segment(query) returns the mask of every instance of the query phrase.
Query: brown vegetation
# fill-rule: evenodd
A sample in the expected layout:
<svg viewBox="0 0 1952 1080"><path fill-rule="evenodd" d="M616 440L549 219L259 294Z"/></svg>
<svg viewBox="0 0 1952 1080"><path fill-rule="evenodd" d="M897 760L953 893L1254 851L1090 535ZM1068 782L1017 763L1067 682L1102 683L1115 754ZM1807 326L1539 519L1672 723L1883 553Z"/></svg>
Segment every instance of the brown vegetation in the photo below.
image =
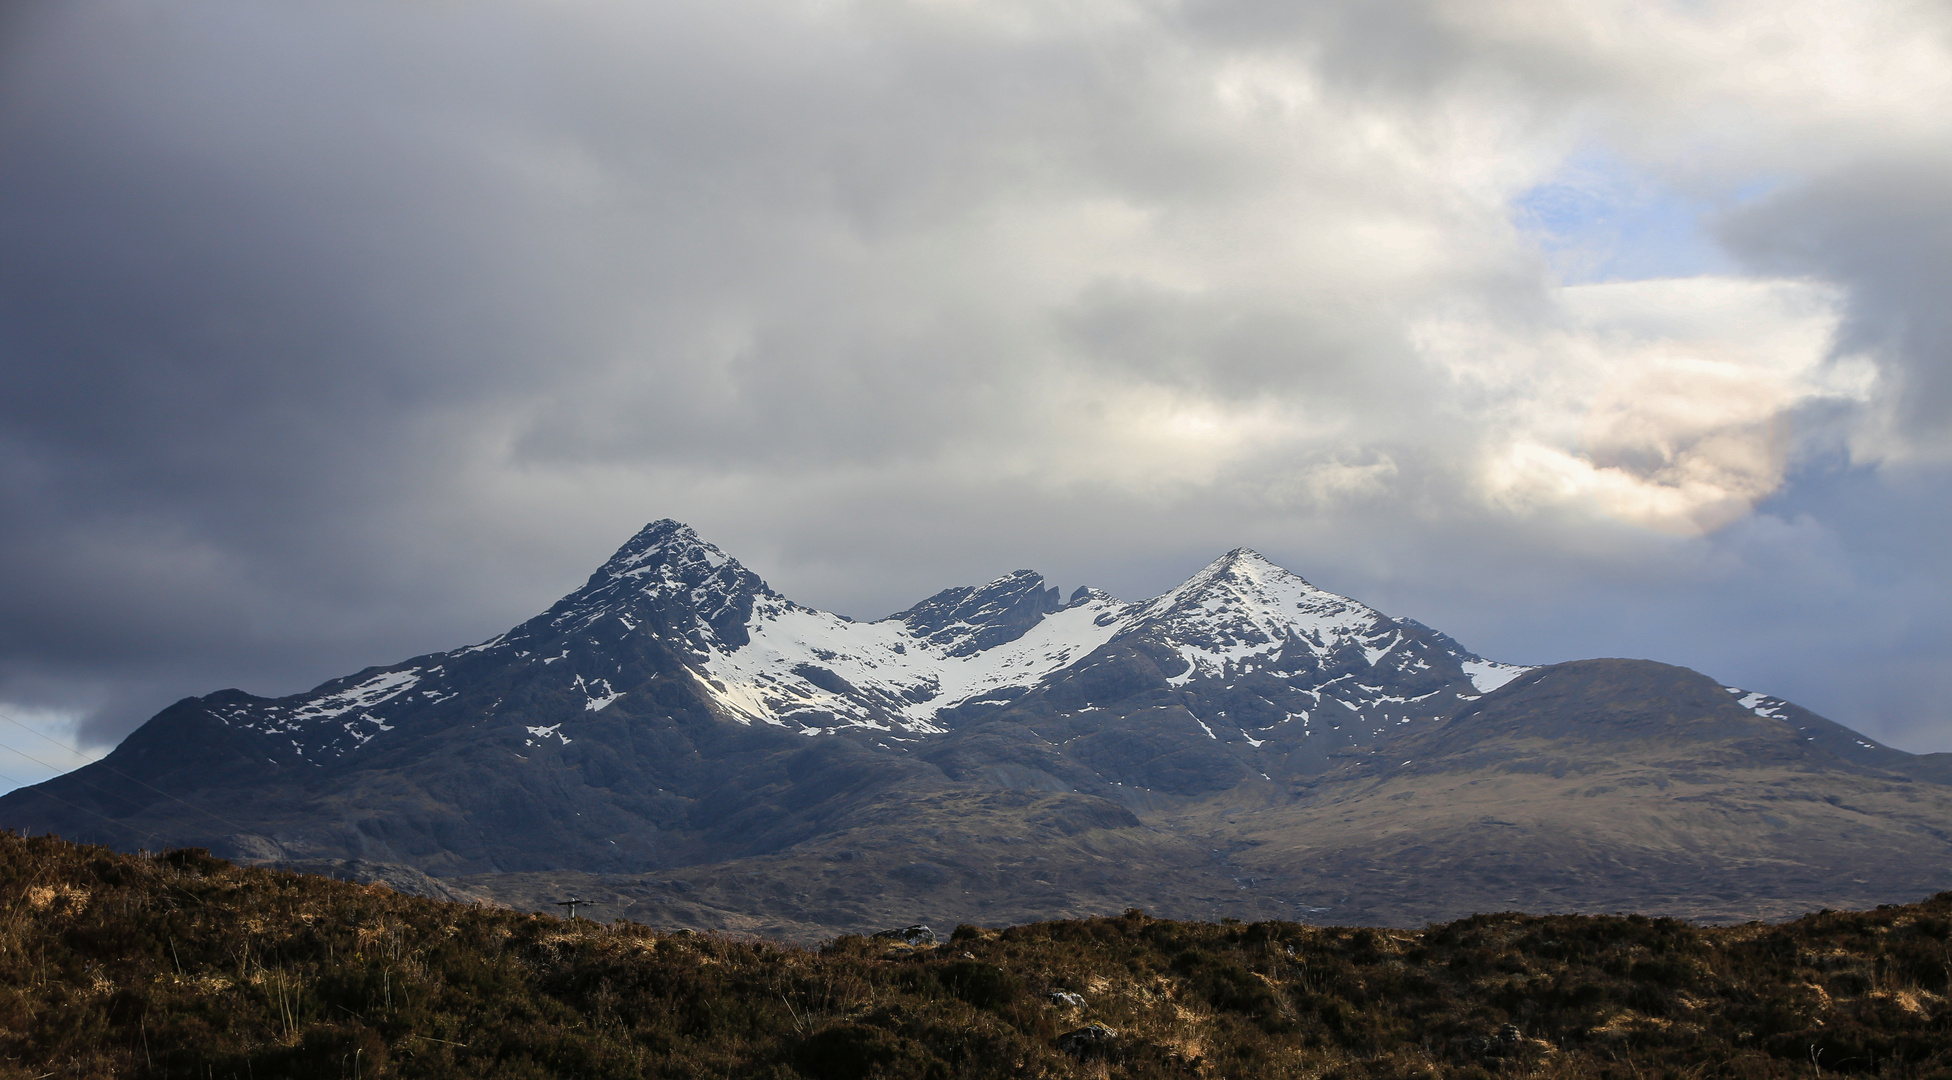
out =
<svg viewBox="0 0 1952 1080"><path fill-rule="evenodd" d="M845 936L818 950L434 901L312 876L233 866L191 849L135 857L46 838L0 838L0 1077L756 1077L852 1080L874 1077L1521 1077L1670 1080L1716 1077L1935 1076L1952 1068L1952 895L1860 913L1823 912L1788 924L1709 928L1645 917L1482 915L1414 932L1265 923L1179 923L1127 915L988 930L965 926L940 947L910 948Z"/></svg>

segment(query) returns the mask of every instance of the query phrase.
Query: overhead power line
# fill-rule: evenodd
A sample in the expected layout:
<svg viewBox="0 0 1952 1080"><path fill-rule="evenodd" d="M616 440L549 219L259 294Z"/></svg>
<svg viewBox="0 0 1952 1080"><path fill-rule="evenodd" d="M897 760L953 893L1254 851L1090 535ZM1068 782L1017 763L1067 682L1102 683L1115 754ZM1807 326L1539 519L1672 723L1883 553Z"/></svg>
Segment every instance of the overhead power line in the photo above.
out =
<svg viewBox="0 0 1952 1080"><path fill-rule="evenodd" d="M197 805L108 765L103 760L94 760L91 764L226 825L245 835L256 836L270 842L279 852L281 862L290 862L288 852L275 837L248 828L208 809ZM87 753L60 741L1 712L0 720L26 731L78 757L87 758ZM0 742L0 748L7 749L58 773L70 772L15 748ZM46 792L41 792L49 798L70 806L75 805ZM106 820L115 821L95 811L87 811Z"/></svg>

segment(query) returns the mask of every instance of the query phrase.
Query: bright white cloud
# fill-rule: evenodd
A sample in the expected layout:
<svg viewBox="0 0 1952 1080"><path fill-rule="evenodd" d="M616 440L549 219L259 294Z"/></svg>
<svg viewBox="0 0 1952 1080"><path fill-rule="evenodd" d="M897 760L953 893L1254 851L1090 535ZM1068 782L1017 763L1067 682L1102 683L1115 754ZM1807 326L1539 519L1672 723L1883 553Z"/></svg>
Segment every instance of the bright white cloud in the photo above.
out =
<svg viewBox="0 0 1952 1080"><path fill-rule="evenodd" d="M1668 533L1705 533L1734 522L1779 488L1798 448L1797 413L1814 403L1864 404L1875 396L1876 368L1866 357L1832 357L1841 308L1834 290L1806 282L1697 278L1594 284L1559 289L1554 319L1541 325L1457 316L1427 320L1417 331L1424 353L1453 377L1467 407L1482 424L1478 488L1496 504L1518 511L1575 508Z"/></svg>

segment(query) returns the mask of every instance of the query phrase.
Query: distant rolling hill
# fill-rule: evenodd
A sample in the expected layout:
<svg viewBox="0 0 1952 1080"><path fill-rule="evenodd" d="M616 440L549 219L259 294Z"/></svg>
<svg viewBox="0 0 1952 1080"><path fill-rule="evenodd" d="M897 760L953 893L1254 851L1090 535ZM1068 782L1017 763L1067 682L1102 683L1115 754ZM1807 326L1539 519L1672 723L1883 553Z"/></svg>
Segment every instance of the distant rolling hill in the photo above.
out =
<svg viewBox="0 0 1952 1080"><path fill-rule="evenodd" d="M1437 631L1322 590L1244 548L1222 556L1166 595L1129 604L1088 588L1064 597L1029 570L941 593L887 619L862 623L793 603L682 523L647 525L581 587L543 614L485 643L364 671L279 700L225 691L172 704L100 762L0 799L0 825L125 848L201 845L232 858L303 866L435 894L540 906L576 891L644 921L815 936L917 919L993 923L1144 908L1163 915L1273 917L1409 924L1489 909L1636 910L1724 920L1915 899L1952 885L1952 774L1946 755L1908 756L1785 702L1651 661L1596 660L1532 669L1485 660Z"/></svg>

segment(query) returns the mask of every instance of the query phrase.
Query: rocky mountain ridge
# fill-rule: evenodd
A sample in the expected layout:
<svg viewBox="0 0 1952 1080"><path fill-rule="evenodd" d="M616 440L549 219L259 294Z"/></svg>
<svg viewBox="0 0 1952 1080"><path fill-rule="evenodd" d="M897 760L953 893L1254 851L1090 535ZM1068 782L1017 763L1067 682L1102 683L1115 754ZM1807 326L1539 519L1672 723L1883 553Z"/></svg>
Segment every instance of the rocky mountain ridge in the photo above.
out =
<svg viewBox="0 0 1952 1080"><path fill-rule="evenodd" d="M1787 703L1647 661L1590 661L1535 670L1483 659L1437 631L1319 589L1248 549L1234 549L1160 597L1131 603L1085 588L1065 599L1030 570L942 592L890 617L865 623L796 604L684 524L650 524L550 610L484 643L361 672L294 696L269 700L229 690L172 704L100 763L0 799L0 825L129 847L193 843L235 858L330 866L415 887L546 904L550 891L603 889L676 921L804 933L906 915L900 905L949 904L963 917L1044 918L1128 902L1188 914L1333 910L1345 922L1462 914L1454 905L1514 897L1575 906L1596 897L1686 895L1695 915L1746 904L1881 900L1856 890L1866 836L1895 852L1890 889L1938 884L1952 841L1932 821L1952 819L1946 757L1904 755ZM1667 831L1682 797L1737 807L1780 835L1749 887L1696 888L1718 859L1748 843L1743 816L1691 819L1685 834L1650 845L1620 826ZM1474 846L1491 837L1512 847L1475 887L1419 879ZM1748 786L1787 783L1837 800L1764 812ZM1417 801L1438 789L1473 813L1502 799L1517 809L1458 820ZM1343 870L1388 849L1391 861L1360 888ZM1838 805L1863 818L1851 844L1831 843ZM1559 882L1547 891L1508 888L1515 877ZM1567 775L1616 777L1568 788Z"/></svg>
<svg viewBox="0 0 1952 1080"><path fill-rule="evenodd" d="M484 723L506 713L508 701L478 694L482 667L527 665L561 699L548 724L532 724L534 707L523 710L524 745L567 744L583 714L599 714L628 696L677 692L668 682L689 678L708 707L739 724L759 723L802 733L862 732L899 737L936 734L1017 701L1060 672L1081 673L1101 650L1142 650L1176 691L1247 684L1260 690L1193 713L1213 739L1259 748L1272 732L1297 721L1297 738L1372 738L1391 724L1434 718L1526 669L1479 658L1443 635L1313 586L1248 549L1230 551L1163 596L1131 604L1083 587L1065 603L1031 570L1018 571L979 587L951 588L881 621L861 622L794 603L688 527L668 519L645 527L579 589L536 618L481 644L365 671L293 697L258 700L230 690L202 700L225 726L266 735L269 759L318 761L350 755L429 715L467 711Z"/></svg>

